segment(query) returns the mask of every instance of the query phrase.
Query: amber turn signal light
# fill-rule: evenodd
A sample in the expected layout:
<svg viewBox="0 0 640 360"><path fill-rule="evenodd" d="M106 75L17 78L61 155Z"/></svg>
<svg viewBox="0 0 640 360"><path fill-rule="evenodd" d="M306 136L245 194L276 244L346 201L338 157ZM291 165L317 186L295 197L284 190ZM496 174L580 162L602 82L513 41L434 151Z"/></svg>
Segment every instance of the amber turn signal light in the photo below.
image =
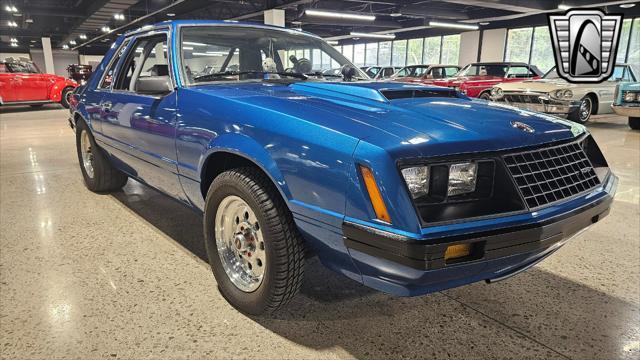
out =
<svg viewBox="0 0 640 360"><path fill-rule="evenodd" d="M364 180L365 185L372 205L374 209L377 219L384 221L391 224L391 220L384 202L372 172L371 169L361 165L359 167Z"/></svg>
<svg viewBox="0 0 640 360"><path fill-rule="evenodd" d="M455 259L465 257L471 255L471 244L459 244L453 245L447 247L444 257L445 261L452 259Z"/></svg>

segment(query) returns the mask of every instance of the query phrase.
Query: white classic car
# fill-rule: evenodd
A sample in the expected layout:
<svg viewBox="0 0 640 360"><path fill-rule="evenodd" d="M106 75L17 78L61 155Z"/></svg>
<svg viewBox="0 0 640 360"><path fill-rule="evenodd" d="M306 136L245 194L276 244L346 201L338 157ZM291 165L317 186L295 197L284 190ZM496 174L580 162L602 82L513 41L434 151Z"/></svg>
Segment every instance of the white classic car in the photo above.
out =
<svg viewBox="0 0 640 360"><path fill-rule="evenodd" d="M560 78L557 74L555 67L545 74L543 78L538 80L527 80L519 82L499 83L491 89L491 100L508 104L519 108L562 116L579 123L584 123L588 121L592 114L612 113L611 105L614 99L616 85L621 82L637 81L638 77L632 66L625 64L617 64L612 75L608 80L598 84L578 84L570 83Z"/></svg>

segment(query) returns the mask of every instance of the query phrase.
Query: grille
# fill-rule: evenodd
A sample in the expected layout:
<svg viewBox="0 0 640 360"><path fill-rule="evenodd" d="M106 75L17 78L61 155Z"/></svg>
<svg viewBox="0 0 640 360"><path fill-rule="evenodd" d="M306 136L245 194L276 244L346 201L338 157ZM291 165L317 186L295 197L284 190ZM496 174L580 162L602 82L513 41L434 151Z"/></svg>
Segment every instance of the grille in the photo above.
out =
<svg viewBox="0 0 640 360"><path fill-rule="evenodd" d="M600 183L593 167L582 148L579 142L543 148L525 152L510 154L503 156L505 163L517 184L529 208L534 208L567 198L581 193L591 189Z"/></svg>
<svg viewBox="0 0 640 360"><path fill-rule="evenodd" d="M535 103L539 104L543 102L539 99L539 95L531 95L511 94L504 94L504 97L505 101L509 102L518 103Z"/></svg>

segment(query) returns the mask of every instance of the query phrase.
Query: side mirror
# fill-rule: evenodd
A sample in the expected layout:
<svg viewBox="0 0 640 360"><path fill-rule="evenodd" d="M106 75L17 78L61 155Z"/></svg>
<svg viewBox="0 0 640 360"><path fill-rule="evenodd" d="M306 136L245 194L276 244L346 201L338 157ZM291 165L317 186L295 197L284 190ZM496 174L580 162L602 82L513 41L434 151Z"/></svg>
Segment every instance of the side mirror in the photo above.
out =
<svg viewBox="0 0 640 360"><path fill-rule="evenodd" d="M135 88L135 92L142 94L151 95L163 95L168 93L173 90L171 84L170 78L167 74L163 76L159 76L139 77L136 82Z"/></svg>

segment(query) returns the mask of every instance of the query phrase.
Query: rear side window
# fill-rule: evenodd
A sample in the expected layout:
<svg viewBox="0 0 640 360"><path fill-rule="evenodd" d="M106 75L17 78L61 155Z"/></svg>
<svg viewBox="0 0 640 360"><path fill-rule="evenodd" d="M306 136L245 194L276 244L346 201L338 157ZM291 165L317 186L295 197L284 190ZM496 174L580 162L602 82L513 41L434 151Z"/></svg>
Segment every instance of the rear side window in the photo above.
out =
<svg viewBox="0 0 640 360"><path fill-rule="evenodd" d="M155 76L163 76L168 75L167 42L165 35L146 37L138 39L130 49L117 76L113 89L129 91L134 91L135 87L135 82L140 78Z"/></svg>
<svg viewBox="0 0 640 360"><path fill-rule="evenodd" d="M528 67L522 66L511 66L508 71L507 76L509 78L526 78L535 76Z"/></svg>
<svg viewBox="0 0 640 360"><path fill-rule="evenodd" d="M106 71L102 80L98 87L98 88L103 89L109 89L113 81L115 70L119 60L124 53L130 40L125 40L120 48L114 56Z"/></svg>

